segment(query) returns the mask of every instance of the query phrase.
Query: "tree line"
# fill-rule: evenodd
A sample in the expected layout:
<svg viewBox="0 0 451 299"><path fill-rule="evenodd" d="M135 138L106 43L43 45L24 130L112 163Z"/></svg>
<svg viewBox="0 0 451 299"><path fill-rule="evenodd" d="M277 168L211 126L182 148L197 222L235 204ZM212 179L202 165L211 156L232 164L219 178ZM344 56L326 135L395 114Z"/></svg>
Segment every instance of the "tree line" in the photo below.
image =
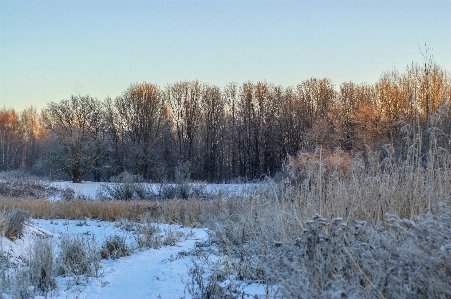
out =
<svg viewBox="0 0 451 299"><path fill-rule="evenodd" d="M421 64L412 64L401 73L395 69L385 72L375 84L345 82L337 87L327 78L310 78L293 87L284 87L265 82L230 83L223 88L198 81L177 82L164 87L149 83L134 83L118 97L100 100L87 95L72 96L59 102L52 102L40 111L32 107L20 112L7 108L0 109L0 171L24 169L39 175L70 178L74 182L85 180L105 181L125 171L140 175L147 180L157 181L174 180L181 177L212 182L223 182L238 178L245 180L257 179L264 175L272 176L280 171L285 160L301 151L311 151L319 147L331 150L338 148L349 153L362 153L378 150L387 144L392 144L397 156L403 156L408 150L409 142L421 134L425 150L430 143L431 131L435 134L434 142L444 149L450 150L451 118L451 76L430 59Z"/></svg>

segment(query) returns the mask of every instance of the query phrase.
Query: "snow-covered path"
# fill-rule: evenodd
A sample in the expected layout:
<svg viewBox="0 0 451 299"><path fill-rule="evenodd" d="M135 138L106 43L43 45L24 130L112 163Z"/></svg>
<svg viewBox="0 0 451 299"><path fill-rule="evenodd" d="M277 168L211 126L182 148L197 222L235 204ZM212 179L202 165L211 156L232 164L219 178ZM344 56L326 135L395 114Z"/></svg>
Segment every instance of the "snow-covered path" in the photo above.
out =
<svg viewBox="0 0 451 299"><path fill-rule="evenodd" d="M195 248L197 242L208 240L207 230L198 228L192 229L175 225L159 224L164 234L170 229L180 231L186 236L174 246L163 246L157 249L149 249L142 251L134 251L131 256L121 258L114 260L102 260L99 277L92 277L80 276L81 281L77 283L72 276L60 276L56 277L57 289L49 293L47 297L36 296L37 299L52 298L121 299L148 298L177 299L182 298L189 299L193 297L188 293L186 286L191 283L189 271L193 264L191 258L188 253ZM121 225L109 222L94 220L54 220L34 219L32 224L26 227L24 237L13 242L1 237L1 248L9 254L10 260L19 262L27 259L33 238L39 236L50 239L57 247L61 237L66 234L84 236L95 239L100 245L109 236L123 236L128 244L133 242L133 235L128 231L124 231ZM250 283L239 285L245 298L265 298L265 284ZM3 293L3 298L12 299L12 294ZM215 255L209 256L214 259Z"/></svg>
<svg viewBox="0 0 451 299"><path fill-rule="evenodd" d="M134 251L131 256L124 257L114 260L101 260L100 276L96 278L92 277L80 284L74 284L72 277L57 276L57 290L49 294L49 298L92 298L96 299L133 298L192 298L185 289L189 278L188 271L192 264L190 257L182 253L189 251L195 247L197 241L207 240L208 236L205 229L193 229L174 225L158 224L164 233L169 229L182 232L186 235L174 246L163 246L157 249L149 249L141 251ZM1 238L1 246L4 251L9 253L11 260L22 260L27 257L34 236L38 234L51 238L51 242L58 244L61 236L65 234L93 237L100 244L109 236L117 235L124 237L127 243L132 243L134 239L132 233L125 231L119 226L114 223L94 220L81 221L77 220L54 220L34 219L32 224L26 227L24 237L14 242ZM8 299L13 297L4 294ZM40 295L35 298L45 298Z"/></svg>
<svg viewBox="0 0 451 299"><path fill-rule="evenodd" d="M118 260L109 260L104 262L104 275L98 280L93 282L84 289L79 298L142 298L190 298L189 294L185 294L185 283L188 278L188 270L190 262L189 258L181 258L170 261L170 257L175 257L179 252L194 247L195 240L192 239L181 242L176 246L147 250L143 252L136 253L131 256L122 258ZM61 291L59 298L66 298L67 294ZM198 235L197 238L206 236L198 236L202 231L197 231Z"/></svg>
<svg viewBox="0 0 451 299"><path fill-rule="evenodd" d="M66 298L74 296L81 298L91 298L96 299L100 298L119 299L127 298L131 299L136 298L192 298L185 290L186 282L189 278L188 271L191 262L188 257L176 258L178 254L183 251L187 251L194 247L196 241L207 238L206 230L198 229L192 231L194 236L184 241L179 242L176 246L167 246L156 249L151 249L135 253L130 256L121 258L116 260L104 260L102 270L103 274L98 279L91 279L90 283L82 288L66 290L60 288L58 298Z"/></svg>

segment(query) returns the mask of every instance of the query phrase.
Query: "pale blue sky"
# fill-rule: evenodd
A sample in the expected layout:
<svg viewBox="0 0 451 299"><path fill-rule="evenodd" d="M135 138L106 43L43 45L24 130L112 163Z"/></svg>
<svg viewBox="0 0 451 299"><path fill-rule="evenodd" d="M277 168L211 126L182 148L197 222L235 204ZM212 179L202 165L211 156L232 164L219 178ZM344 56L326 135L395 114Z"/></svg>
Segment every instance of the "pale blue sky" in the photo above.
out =
<svg viewBox="0 0 451 299"><path fill-rule="evenodd" d="M132 83L145 81L163 86L177 81L198 79L222 87L232 81L240 83L248 80L256 82L262 80L279 85L293 86L311 77L329 77L336 86L345 81L374 83L383 72L395 67L402 71L410 62L422 62L419 45L429 44L436 62L449 71L451 64L451 1L187 1L42 1L0 0L0 105L20 110L31 105L41 108L51 101L59 101L80 94L89 94L100 99L118 96Z"/></svg>

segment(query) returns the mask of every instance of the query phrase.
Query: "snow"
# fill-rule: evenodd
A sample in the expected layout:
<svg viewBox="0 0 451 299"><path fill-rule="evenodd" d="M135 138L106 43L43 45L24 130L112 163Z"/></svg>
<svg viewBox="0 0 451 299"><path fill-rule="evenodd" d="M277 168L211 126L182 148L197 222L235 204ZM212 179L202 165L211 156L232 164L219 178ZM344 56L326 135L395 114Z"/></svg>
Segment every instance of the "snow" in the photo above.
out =
<svg viewBox="0 0 451 299"><path fill-rule="evenodd" d="M75 197L83 197L92 199L96 199L97 195L97 191L98 191L102 183L85 181L81 183L74 183L67 181L58 181L56 182L51 182L52 186L62 190L69 188L73 189L75 192Z"/></svg>
<svg viewBox="0 0 451 299"><path fill-rule="evenodd" d="M137 250L135 231L126 229L117 223L94 220L72 220L60 219L56 220L34 219L25 226L24 235L13 242L1 236L0 248L14 266L26 264L36 237L43 238L50 238L51 242L57 246L64 235L71 235L88 236L94 239L97 244L102 244L108 237L117 236L124 238L127 245L135 249L132 255L114 260L102 260L101 274L98 278L90 277L87 282L81 285L68 286L70 278L64 277L57 277L58 290L48 295L52 298L185 298L192 298L185 286L190 282L189 269L194 265L188 253L193 250L198 242L204 242L208 240L207 230L200 228L193 229L175 225L157 224L161 229L163 234L171 230L184 232L187 237L183 238L174 246L163 246L156 249ZM220 195L224 197L236 195L252 194L257 190L262 188L263 184L205 184L205 193ZM78 184L67 182L51 182L50 186L63 190L69 188L74 189L76 197L82 197L92 199L97 199L98 189L105 183L85 182ZM245 287L246 293L258 295L264 297L264 285L254 283ZM150 184L154 192L158 192L161 184ZM60 200L57 196L49 200ZM11 299L6 293L3 298Z"/></svg>
<svg viewBox="0 0 451 299"><path fill-rule="evenodd" d="M258 183L238 184L213 184L191 183L191 185L205 185L205 191L207 194L227 196L233 196L247 194L251 194L262 188L262 187L267 185ZM55 182L51 182L50 185L59 189L62 190L69 188L73 189L75 192L75 198L80 197L90 199L97 199L98 192L102 185L107 183L84 181L81 183L73 183L69 181L57 181ZM146 184L152 188L153 192L158 193L159 189L161 185L154 183L148 183ZM51 198L54 199L59 199L57 198Z"/></svg>
<svg viewBox="0 0 451 299"><path fill-rule="evenodd" d="M149 249L142 251L136 251L130 256L114 260L102 260L101 276L97 278L90 278L85 285L68 287L68 278L57 277L58 290L51 295L52 298L91 298L95 299L108 298L192 298L185 287L190 279L188 271L192 264L191 258L186 253L193 249L197 242L205 241L208 237L206 229L194 229L173 225L158 224L163 232L170 230L178 230L184 233L187 238L183 238L174 246L164 246L157 249ZM25 264L34 237L52 238L56 245L64 234L75 235L88 235L100 243L109 236L118 235L126 238L126 242L131 245L134 241L133 232L125 230L123 225L119 225L115 223L95 220L53 220L35 219L25 226L24 236L14 242L2 237L1 244L4 253L8 254L12 262ZM262 285L254 284L247 288L248 293L264 294L264 289Z"/></svg>
<svg viewBox="0 0 451 299"><path fill-rule="evenodd" d="M104 277L100 280L90 285L82 292L90 298L160 298L179 298L184 296L190 298L185 292L185 283L188 279L188 274L187 269L190 263L188 258L170 261L171 256L175 256L182 250L187 250L194 246L194 240L187 240L175 246L158 249L153 249L140 252L129 257L125 257L118 260L110 260L104 263Z"/></svg>
<svg viewBox="0 0 451 299"><path fill-rule="evenodd" d="M34 237L38 236L43 238L52 236L52 234L44 229L34 225L28 225L24 232L24 236L18 239L13 242L8 239L4 237L0 237L1 241L0 247L4 253L5 253L10 257L10 261L15 265L23 264L28 258L28 252L31 247L32 243Z"/></svg>
<svg viewBox="0 0 451 299"><path fill-rule="evenodd" d="M196 241L208 237L204 229L192 229L193 235L190 239L180 242L175 246L167 246L157 249L151 249L136 253L131 256L122 258L117 260L104 260L102 269L103 275L97 279L93 278L91 282L83 288L79 298L160 298L170 298L191 297L185 295L185 282L188 278L188 268L191 262L189 258L178 259L171 262L170 260L172 256L176 256L180 251L187 251L194 247ZM101 239L103 239L110 235L124 233L121 229L107 222L97 221L87 221L89 226L75 226L71 223L62 228L58 225L53 224L55 227L55 231L61 233L62 230L66 230L72 233L83 234L87 231ZM71 294L74 290L68 290L60 289L58 298L65 298ZM162 228L170 228L177 229L187 232L192 230L186 228L182 228L178 226L162 225ZM47 227L53 225L42 219L40 223Z"/></svg>
<svg viewBox="0 0 451 299"><path fill-rule="evenodd" d="M125 238L127 243L130 244L133 242L133 234L119 227L116 223L96 220L70 220L62 219L54 220L34 219L33 223L42 229L49 232L54 236L60 236L64 234L89 236L95 238L97 243L101 243L107 239L107 237L117 235Z"/></svg>
<svg viewBox="0 0 451 299"><path fill-rule="evenodd" d="M188 279L188 268L192 262L186 257L170 259L182 251L188 251L194 247L195 243L208 237L205 229L191 229L173 225L159 225L163 231L170 229L176 229L189 234L189 239L180 241L176 246L165 246L158 249L150 249L135 253L130 256L115 260L102 260L102 274L100 278L91 278L89 283L80 289L80 298L160 298L178 298L182 297L191 298L185 292L185 283ZM82 221L78 220L52 220L34 219L32 223L26 226L24 236L14 242L2 237L2 250L9 255L12 262L20 263L25 261L34 236L49 237L54 238L56 243L63 234L92 236L99 244L109 236L118 235L126 237L129 244L133 242L133 234L110 222L91 220ZM59 277L58 282L58 291L54 298L66 298L72 296L75 290L66 288L65 278Z"/></svg>

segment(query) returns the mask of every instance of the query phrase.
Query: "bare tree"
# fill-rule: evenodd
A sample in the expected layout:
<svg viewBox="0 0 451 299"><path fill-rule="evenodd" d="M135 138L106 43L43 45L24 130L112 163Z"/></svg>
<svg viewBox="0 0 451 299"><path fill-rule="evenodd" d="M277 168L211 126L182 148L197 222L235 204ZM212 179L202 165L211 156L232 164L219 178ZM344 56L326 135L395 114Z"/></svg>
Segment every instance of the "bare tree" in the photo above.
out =
<svg viewBox="0 0 451 299"><path fill-rule="evenodd" d="M225 112L225 104L219 88L215 86L214 87L206 86L203 88L202 103L202 110L203 114L202 119L202 130L203 140L202 140L204 172L206 177L209 181L220 180L222 179L222 173L221 169L223 164L224 154L221 150L223 146L224 138Z"/></svg>
<svg viewBox="0 0 451 299"><path fill-rule="evenodd" d="M96 165L96 161L100 158L104 149L101 133L103 129L104 120L104 116L101 102L87 95L88 96L73 96L68 100L64 100L59 103L49 103L46 109L46 127L54 141L54 147L49 158L54 166L69 176L74 183L80 183L83 179L87 172L94 169Z"/></svg>
<svg viewBox="0 0 451 299"><path fill-rule="evenodd" d="M195 159L196 151L195 145L199 138L199 130L201 118L201 101L203 85L197 81L191 82L179 82L169 86L166 88L165 97L170 106L170 110L173 127L172 142L176 149L177 155L176 153L178 163L183 163L187 162L195 168L200 169L199 165L199 161Z"/></svg>
<svg viewBox="0 0 451 299"><path fill-rule="evenodd" d="M33 106L24 110L20 114L20 133L22 141L21 154L21 167L29 169L36 163L41 153L40 145L40 141L46 138L46 133L42 119L41 115Z"/></svg>
<svg viewBox="0 0 451 299"><path fill-rule="evenodd" d="M165 109L163 93L158 86L146 82L141 84L133 84L120 97L116 98L114 104L117 117L116 121L110 122L113 125L112 130L116 147L120 138L126 145L128 160L128 166L132 168L132 172L140 174L147 179L160 179L162 174L161 157L161 151L162 147L160 143L162 139L164 123L164 115ZM118 147L114 150L118 151ZM110 111L110 118L112 113Z"/></svg>
<svg viewBox="0 0 451 299"><path fill-rule="evenodd" d="M3 108L0 112L0 171L7 171L16 168L20 167L20 147L21 143L20 128L20 123L18 114L16 113L14 109L7 109Z"/></svg>

